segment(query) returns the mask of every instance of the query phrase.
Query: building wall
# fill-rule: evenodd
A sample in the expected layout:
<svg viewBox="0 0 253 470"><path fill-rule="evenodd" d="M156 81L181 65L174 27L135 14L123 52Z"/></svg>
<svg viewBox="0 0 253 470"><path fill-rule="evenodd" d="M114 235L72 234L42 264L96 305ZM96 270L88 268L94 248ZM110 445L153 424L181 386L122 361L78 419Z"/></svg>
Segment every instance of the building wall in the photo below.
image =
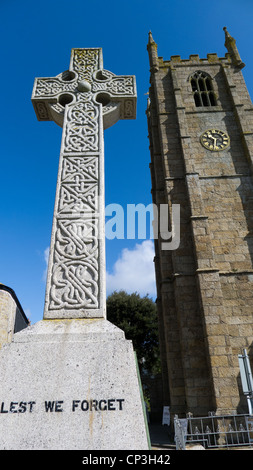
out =
<svg viewBox="0 0 253 470"><path fill-rule="evenodd" d="M12 341L13 334L23 329L28 326L29 322L24 313L13 291L5 286L0 285L0 350L3 345Z"/></svg>
<svg viewBox="0 0 253 470"><path fill-rule="evenodd" d="M180 230L181 236L179 249L173 251L161 249L161 240L156 241L156 270L163 373L167 378L168 386L164 388L164 403L170 405L172 413L192 412L196 415L202 415L214 410L224 413L237 412L247 412L247 404L242 394L239 373L238 355L244 347L252 358L253 296L253 199L252 163L253 147L253 107L241 71L241 64L235 63L231 54L219 59L216 54L208 54L205 60L193 54L187 61L173 55L168 62L157 56L157 46L151 38L148 46L151 72L150 87L150 104L147 110L150 142L152 191L154 204L168 203L171 211L172 204L180 204L181 210ZM210 74L217 102L214 107L196 107L189 78L197 69ZM213 152L201 146L200 137L205 130L216 128L228 133L231 142L228 148L218 152Z"/></svg>

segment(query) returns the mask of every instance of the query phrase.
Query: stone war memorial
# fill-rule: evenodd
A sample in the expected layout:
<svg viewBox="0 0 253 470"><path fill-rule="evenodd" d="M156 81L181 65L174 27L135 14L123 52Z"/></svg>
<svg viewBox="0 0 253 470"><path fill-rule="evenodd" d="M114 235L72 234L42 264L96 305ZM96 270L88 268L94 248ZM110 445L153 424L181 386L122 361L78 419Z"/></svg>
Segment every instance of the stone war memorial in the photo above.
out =
<svg viewBox="0 0 253 470"><path fill-rule="evenodd" d="M20 331L13 336L12 342L4 344L0 351L0 449L5 450L74 450L149 449L150 445L140 383L132 342L125 339L124 332L106 320L104 208L104 147L103 130L121 119L134 119L136 112L136 85L134 76L118 76L103 69L102 48L80 48L72 50L69 70L51 78L36 78L33 89L32 102L39 121L53 120L63 128L47 280L44 316L42 320Z"/></svg>

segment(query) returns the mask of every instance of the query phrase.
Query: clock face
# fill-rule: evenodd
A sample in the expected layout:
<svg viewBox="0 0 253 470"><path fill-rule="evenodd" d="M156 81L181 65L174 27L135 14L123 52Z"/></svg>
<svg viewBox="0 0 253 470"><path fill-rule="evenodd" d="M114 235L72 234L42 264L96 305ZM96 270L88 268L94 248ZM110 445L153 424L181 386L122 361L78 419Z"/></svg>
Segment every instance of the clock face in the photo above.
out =
<svg viewBox="0 0 253 470"><path fill-rule="evenodd" d="M214 151L221 151L228 147L230 142L229 140L229 136L224 132L220 130L214 129L209 129L204 132L200 137L200 141L203 146L209 150Z"/></svg>

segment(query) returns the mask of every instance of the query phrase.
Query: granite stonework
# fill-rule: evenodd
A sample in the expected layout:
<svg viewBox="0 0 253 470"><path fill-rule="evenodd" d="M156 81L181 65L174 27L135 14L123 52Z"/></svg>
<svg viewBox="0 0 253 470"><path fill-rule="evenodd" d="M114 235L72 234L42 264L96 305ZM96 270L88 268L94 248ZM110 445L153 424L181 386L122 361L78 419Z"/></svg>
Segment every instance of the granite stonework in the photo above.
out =
<svg viewBox="0 0 253 470"><path fill-rule="evenodd" d="M104 130L114 124L120 119L134 119L136 115L136 84L134 76L118 76L103 68L102 48L72 48L69 70L53 77L35 79L32 97L32 101L38 120L53 120L62 127L62 136L51 241L48 266L48 273L45 300L44 318L106 318L105 264L104 191Z"/></svg>
<svg viewBox="0 0 253 470"><path fill-rule="evenodd" d="M144 411L142 405L135 359L131 341L126 341L123 332L105 319L77 319L73 320L43 320L14 335L13 343L2 346L0 357L0 448L8 450L34 449L39 450L51 449L74 450L149 449L149 439L146 428Z"/></svg>
<svg viewBox="0 0 253 470"><path fill-rule="evenodd" d="M12 342L4 345L0 352L0 449L51 449L74 450L149 449L149 441L141 389L134 351L131 341L126 340L123 332L106 320L104 208L104 150L103 131L119 119L134 119L136 112L136 88L134 76L117 76L103 69L101 48L72 50L69 70L51 78L39 78L35 80L32 101L39 120L53 120L63 128L49 261L44 314L43 320L14 335Z"/></svg>
<svg viewBox="0 0 253 470"><path fill-rule="evenodd" d="M189 412L196 416L207 416L210 411L223 415L248 413L248 406L241 385L238 356L245 347L252 362L253 318L253 181L252 177L253 159L253 106L242 73L243 64L234 41L225 28L225 45L228 51L223 58L212 52L204 59L193 53L187 60L175 54L168 61L158 56L157 45L150 33L148 48L150 63L150 79L149 102L147 111L151 160L152 196L154 204L168 204L170 215L172 205L180 203L180 245L177 250L163 250L161 239L155 240L155 262L157 286L157 305L159 322L164 391L164 405L169 405L171 414L183 417ZM208 147L202 140L202 135L211 135ZM218 135L228 136L220 141ZM212 137L212 131L218 138Z"/></svg>
<svg viewBox="0 0 253 470"><path fill-rule="evenodd" d="M7 286L0 284L0 350L3 344L11 342L13 337L13 334L22 330L28 326L29 321L24 312L19 302L15 293L12 289Z"/></svg>

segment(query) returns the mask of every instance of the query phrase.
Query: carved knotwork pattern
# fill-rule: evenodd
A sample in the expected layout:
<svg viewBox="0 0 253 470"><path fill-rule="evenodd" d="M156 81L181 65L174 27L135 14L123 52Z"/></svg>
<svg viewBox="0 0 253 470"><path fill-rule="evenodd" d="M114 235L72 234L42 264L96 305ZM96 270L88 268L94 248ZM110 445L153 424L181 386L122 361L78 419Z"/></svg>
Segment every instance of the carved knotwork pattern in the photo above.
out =
<svg viewBox="0 0 253 470"><path fill-rule="evenodd" d="M88 212L98 211L98 154L97 156L83 157L64 157L63 162L63 168L62 172L60 193L58 209L58 215L68 213L81 215Z"/></svg>
<svg viewBox="0 0 253 470"><path fill-rule="evenodd" d="M37 79L37 84L35 92L35 97L43 97L55 95L66 92L74 92L76 88L76 83L65 83L61 80L56 78L52 79L44 78L40 78L42 79Z"/></svg>
<svg viewBox="0 0 253 470"><path fill-rule="evenodd" d="M98 48L92 49L72 49L69 71L50 78L36 78L32 99L38 118L44 120L53 120L63 128L59 177L56 199L49 265L49 273L46 297L45 314L49 313L50 318L76 315L89 316L88 310L93 309L93 316L103 315L104 292L103 279L104 259L103 246L100 241L103 236L103 210L104 204L103 193L100 197L103 162L103 145L101 140L103 135L103 113L105 126L121 118L135 118L135 77L125 76L117 76L111 72L102 69L102 51ZM108 95L104 106L96 102L96 98L99 93ZM92 86L87 86L86 80Z"/></svg>
<svg viewBox="0 0 253 470"><path fill-rule="evenodd" d="M63 182L71 182L78 177L83 178L87 181L97 181L98 177L98 162L99 154L95 155L89 156L64 157L63 164L62 175L61 177Z"/></svg>
<svg viewBox="0 0 253 470"><path fill-rule="evenodd" d="M98 246L99 202L98 194L99 190L99 105L94 104L91 100L77 102L68 108L65 120L63 153L57 207L55 216L57 226L54 236L54 249L50 291L49 296L49 310L80 308L98 308L99 276L98 262L99 256Z"/></svg>
<svg viewBox="0 0 253 470"><path fill-rule="evenodd" d="M39 103L36 103L36 109L37 113L41 120L49 120L49 116L47 108L45 104L46 103L41 102L37 102Z"/></svg>
<svg viewBox="0 0 253 470"><path fill-rule="evenodd" d="M78 73L79 80L86 80L92 83L92 76L94 71L98 69L99 59L99 49L74 49L73 54L73 63L72 67L74 71Z"/></svg>
<svg viewBox="0 0 253 470"><path fill-rule="evenodd" d="M81 101L71 106L70 106L67 112L65 140L65 152L72 152L95 151L99 150L98 132L99 122L99 107L90 101L85 102Z"/></svg>
<svg viewBox="0 0 253 470"><path fill-rule="evenodd" d="M124 103L124 118L127 119L132 119L135 113L134 103L133 100L126 100Z"/></svg>
<svg viewBox="0 0 253 470"><path fill-rule="evenodd" d="M87 156L64 156L61 175L60 196L58 201L57 224L54 241L54 257L51 284L49 309L76 308L98 308L99 277L98 262L99 255L98 238L98 225L99 219L90 216L99 210L98 203L98 176L99 154Z"/></svg>
<svg viewBox="0 0 253 470"><path fill-rule="evenodd" d="M75 308L73 309L86 308L98 308L98 302L97 298L98 294L98 272L88 263L84 261L77 261L65 262L65 261L61 264L57 264L54 268L52 275L52 283L50 293L50 300L49 309L55 310L67 308L68 309Z"/></svg>
<svg viewBox="0 0 253 470"><path fill-rule="evenodd" d="M105 91L112 95L117 95L115 96L124 95L133 95L134 93L134 82L132 77L125 77L117 78L119 77L115 77L113 78L112 78L107 81L94 81L92 90L95 92L100 91Z"/></svg>
<svg viewBox="0 0 253 470"><path fill-rule="evenodd" d="M55 238L54 260L50 293L50 300L49 309L76 308L98 308L98 219L90 218L77 220L65 219L58 219Z"/></svg>

